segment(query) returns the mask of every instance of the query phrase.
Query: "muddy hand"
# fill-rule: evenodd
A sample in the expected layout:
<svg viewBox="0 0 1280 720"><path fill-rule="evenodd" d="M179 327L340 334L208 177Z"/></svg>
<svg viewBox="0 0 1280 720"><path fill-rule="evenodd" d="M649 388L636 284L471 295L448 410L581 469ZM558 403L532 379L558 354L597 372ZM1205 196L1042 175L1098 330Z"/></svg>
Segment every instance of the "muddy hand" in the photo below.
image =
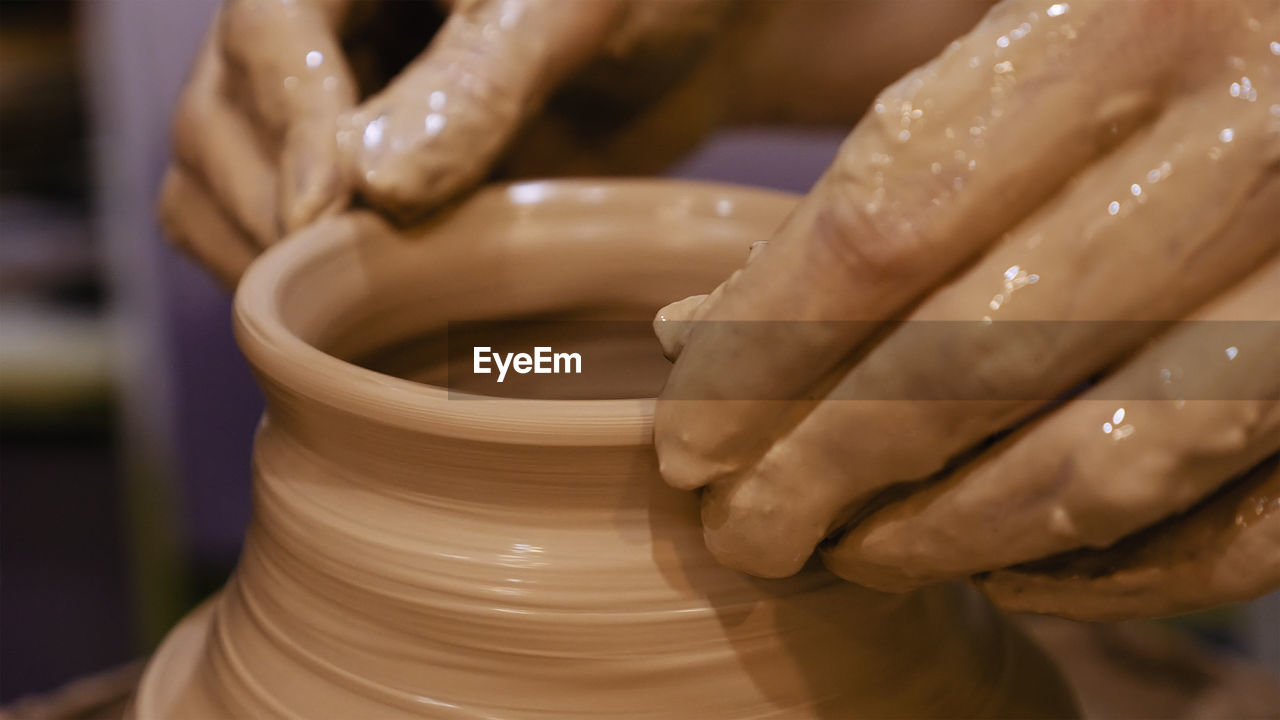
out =
<svg viewBox="0 0 1280 720"><path fill-rule="evenodd" d="M163 189L161 216L167 231L230 285L261 248L317 217L345 206L352 189L377 208L403 219L415 219L487 177L658 172L691 148L716 126L735 123L826 123L854 118L884 73L916 63L940 43L947 28L967 25L985 1L954 3L941 13L932 2L902 3L887 17L883 7L836 1L795 3L695 0L455 0L415 13L402 12L409 3L350 3L346 0L232 0L225 6L198 59L175 119L176 162ZM827 37L833 24L857 32L876 22L902 23L904 30L892 43L812 43L815 35ZM414 39L430 40L425 50L383 86ZM361 70L362 88L382 88L357 106L349 65ZM767 57L786 59L785 71Z"/></svg>
<svg viewBox="0 0 1280 720"><path fill-rule="evenodd" d="M223 5L202 47L173 119L175 163L169 168L161 194L160 215L168 237L200 259L224 284L233 285L256 253L286 233L346 204L349 193L338 160L335 123L339 113L355 105L357 89L334 31L348 5L344 0L233 0Z"/></svg>
<svg viewBox="0 0 1280 720"><path fill-rule="evenodd" d="M659 4L618 0L459 0L443 3L449 13L442 27L398 27L391 9L371 5L355 7L347 0L228 0L213 23L173 118L175 159L162 188L160 217L168 235L204 263L227 285L234 285L250 260L264 247L321 216L345 208L354 189L379 208L400 216L417 216L484 178L519 127L564 80L592 60L623 65L641 55L674 55L677 65L698 54L687 52L712 37L729 7L723 0L685 0ZM353 24L373 37L373 57L399 52L393 36L418 34L431 40L426 50L380 91L358 106L357 86L340 38L351 34Z"/></svg>
<svg viewBox="0 0 1280 720"><path fill-rule="evenodd" d="M521 126L542 107L549 95L584 67L597 60L627 61L632 50L656 37L673 39L676 46L692 38L709 38L729 6L718 0L680 0L655 4L641 0L455 0L449 17L424 53L387 86L344 120L340 138L351 176L360 194L374 206L401 217L413 217L479 182L488 173Z"/></svg>
<svg viewBox="0 0 1280 720"><path fill-rule="evenodd" d="M889 590L1004 568L1080 548L1101 547L1193 508L1280 447L1276 369L1262 359L1280 354L1270 258L1280 249L1280 11L1274 3L1214 0L1169 2L1004 2L942 55L885 90L843 145L835 162L762 252L706 299L665 311L664 346L680 356L657 409L655 436L663 474L677 488L703 488L703 520L708 547L725 563L766 577L794 573L823 541L826 564L848 579ZM1135 356L1163 324L1190 316L1212 320L1263 320L1224 342L1237 353L1207 360L1203 328L1246 326L1184 323ZM1203 370L1194 400L1141 384L1170 357ZM1275 562L1251 564L1249 580L1198 592L1202 605L1280 585ZM1039 419L952 473L948 464L1039 411ZM1052 400L1113 368L1091 393L1049 411ZM1249 537L1280 555L1275 536L1259 521ZM1126 606L1130 615L1167 609L1155 596ZM1226 552L1198 557L1205 578Z"/></svg>

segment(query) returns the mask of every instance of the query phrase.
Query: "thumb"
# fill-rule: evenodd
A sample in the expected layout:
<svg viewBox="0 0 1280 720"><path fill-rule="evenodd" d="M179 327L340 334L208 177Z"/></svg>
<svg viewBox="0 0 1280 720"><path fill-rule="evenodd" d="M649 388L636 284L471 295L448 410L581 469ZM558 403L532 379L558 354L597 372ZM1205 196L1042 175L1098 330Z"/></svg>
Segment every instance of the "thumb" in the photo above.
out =
<svg viewBox="0 0 1280 720"><path fill-rule="evenodd" d="M344 122L339 137L353 183L372 204L404 216L428 208L481 179L523 121L539 107L555 86L598 51L621 16L621 0L567 3L562 0L458 0L453 12L423 55L410 64L388 87L364 103Z"/></svg>
<svg viewBox="0 0 1280 720"><path fill-rule="evenodd" d="M283 233L295 230L334 206L345 204L348 189L341 173L336 138L336 117L356 104L356 85L334 30L349 0L237 0L228 4L223 16L223 50L232 68L242 76L248 93L247 102L268 133L271 148L278 148L279 204Z"/></svg>

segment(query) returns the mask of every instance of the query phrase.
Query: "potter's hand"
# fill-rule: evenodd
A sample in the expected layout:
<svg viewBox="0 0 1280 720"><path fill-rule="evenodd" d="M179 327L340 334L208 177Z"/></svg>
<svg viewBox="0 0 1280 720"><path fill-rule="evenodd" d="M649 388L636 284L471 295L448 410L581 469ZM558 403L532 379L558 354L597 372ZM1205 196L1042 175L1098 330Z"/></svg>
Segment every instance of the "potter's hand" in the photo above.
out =
<svg viewBox="0 0 1280 720"><path fill-rule="evenodd" d="M200 52L174 117L174 163L166 174L159 210L167 235L198 258L223 282L232 286L256 253L284 234L346 204L349 192L340 170L335 123L339 113L355 105L356 85L334 30L349 4L343 0L232 0L222 8Z"/></svg>
<svg viewBox="0 0 1280 720"><path fill-rule="evenodd" d="M826 564L847 579L888 590L976 574L994 599L1010 607L1095 617L1168 613L1248 597L1280 584L1280 476L1272 465L1230 482L1280 448L1280 265L1273 258L1280 244L1280 8L1274 2L1035 2L1005 2L941 56L887 89L845 142L835 163L765 248L706 299L689 299L663 311L658 333L677 362L657 409L655 437L663 474L675 487L702 488L705 541L722 562L764 576L796 572L821 541ZM1125 361L1157 329L1155 322L1187 318L1268 322L1180 324ZM1050 401L1109 369L1104 381L1052 410ZM970 456L987 438L1044 411L1000 443Z"/></svg>
<svg viewBox="0 0 1280 720"><path fill-rule="evenodd" d="M185 91L175 119L175 166L167 173L160 213L167 232L232 286L258 250L323 214L345 206L353 189L380 209L402 217L419 215L483 179L520 128L529 134L518 153L503 159L510 173L595 172L620 166L651 171L686 148L710 126L713 114L699 111L710 77L683 81L728 13L725 0L682 0L658 3L635 0L452 0L447 18L424 51L380 91L355 108L356 86L336 34L366 6L342 0L229 0L216 21ZM562 121L571 111L524 125L571 75L582 94L568 99L593 126ZM369 33L384 41L406 28L378 27ZM655 110L645 103L658 96L671 96ZM625 133L605 132L611 122L625 127ZM431 27L407 28L429 36ZM643 112L642 122L625 122Z"/></svg>
<svg viewBox="0 0 1280 720"><path fill-rule="evenodd" d="M658 3L641 0L454 0L452 13L426 51L382 91L362 104L340 136L357 190L372 204L395 215L412 217L482 180L520 129L527 131L518 157L507 160L515 174L600 168L582 164L584 146L608 168L620 147L604 142L616 114L632 119L650 96L665 93L694 64L724 18L729 5L721 0L680 0ZM705 119L686 111L675 122L636 122L630 152L665 157L682 144L676 136L698 134ZM571 76L583 92L565 100L570 111L575 104L590 125L563 123L551 116L530 127L524 125Z"/></svg>

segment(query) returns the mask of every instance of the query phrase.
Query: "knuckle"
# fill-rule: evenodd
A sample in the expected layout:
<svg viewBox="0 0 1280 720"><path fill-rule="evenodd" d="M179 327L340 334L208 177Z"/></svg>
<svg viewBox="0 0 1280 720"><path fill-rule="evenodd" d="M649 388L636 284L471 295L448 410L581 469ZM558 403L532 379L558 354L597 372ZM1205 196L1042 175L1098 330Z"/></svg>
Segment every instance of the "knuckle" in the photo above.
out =
<svg viewBox="0 0 1280 720"><path fill-rule="evenodd" d="M411 166L404 168L382 168L376 171L364 173L359 180L360 194L372 205L403 220L409 220L429 211L436 205L444 201L451 194L452 184L448 182L447 174L432 168L420 168Z"/></svg>
<svg viewBox="0 0 1280 720"><path fill-rule="evenodd" d="M269 25L269 21L279 15L282 8L279 4L260 0L225 0L221 10L219 20L219 47L228 59L238 63L251 61L264 25Z"/></svg>
<svg viewBox="0 0 1280 720"><path fill-rule="evenodd" d="M819 254L819 261L837 268L848 278L883 283L905 276L912 271L927 241L912 222L893 211L878 207L856 178L836 176L818 212L814 225L815 248Z"/></svg>
<svg viewBox="0 0 1280 720"><path fill-rule="evenodd" d="M882 283L915 271L922 253L933 243L926 230L927 204L917 200L938 196L943 189L941 180L928 173L902 176L902 170L895 167L888 133L897 132L878 114L874 114L868 125L860 127L840 151L820 186L822 195L815 223L817 246L823 253L822 260L831 263L853 277Z"/></svg>
<svg viewBox="0 0 1280 720"><path fill-rule="evenodd" d="M808 515L766 483L751 473L734 481L713 484L703 499L704 538L708 549L722 564L762 577L777 578L793 575L805 565L821 537L821 531Z"/></svg>
<svg viewBox="0 0 1280 720"><path fill-rule="evenodd" d="M736 464L720 461L708 452L707 445L693 429L702 427L706 421L704 414L707 405L696 401L678 400L666 400L659 402L655 411L654 439L659 465L659 472L666 482L677 489L690 490L701 488L726 477L739 468Z"/></svg>
<svg viewBox="0 0 1280 720"><path fill-rule="evenodd" d="M450 137L441 136L429 138L419 137L412 141L410 150L401 153L381 152L365 152L357 160L356 184L365 198L379 208L407 218L428 211L470 186L481 181L488 167L489 154L480 149L455 141Z"/></svg>

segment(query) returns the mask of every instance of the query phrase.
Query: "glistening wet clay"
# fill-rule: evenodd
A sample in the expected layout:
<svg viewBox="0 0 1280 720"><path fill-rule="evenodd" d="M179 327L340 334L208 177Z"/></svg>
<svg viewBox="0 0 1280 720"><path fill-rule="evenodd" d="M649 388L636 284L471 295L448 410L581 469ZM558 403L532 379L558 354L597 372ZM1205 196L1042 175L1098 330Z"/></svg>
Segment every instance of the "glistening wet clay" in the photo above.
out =
<svg viewBox="0 0 1280 720"><path fill-rule="evenodd" d="M138 695L136 717L659 717L1060 716L1072 713L1072 700L1050 662L984 601L957 586L938 586L910 595L884 595L839 580L814 565L784 580L762 580L723 568L704 549L696 495L670 489L660 480L651 443L653 402L648 378L620 363L605 401L465 397L407 378L431 376L431 353L387 352L447 329L447 323L583 313L643 318L674 298L707 290L739 263L749 244L767 235L794 205L790 196L720 186L663 182L554 182L485 189L431 225L400 233L371 215L351 214L316 226L265 254L246 275L236 298L237 336L268 398L254 456L255 514L239 569L223 592L179 627L154 658ZM341 359L378 358L405 377L383 374Z"/></svg>

